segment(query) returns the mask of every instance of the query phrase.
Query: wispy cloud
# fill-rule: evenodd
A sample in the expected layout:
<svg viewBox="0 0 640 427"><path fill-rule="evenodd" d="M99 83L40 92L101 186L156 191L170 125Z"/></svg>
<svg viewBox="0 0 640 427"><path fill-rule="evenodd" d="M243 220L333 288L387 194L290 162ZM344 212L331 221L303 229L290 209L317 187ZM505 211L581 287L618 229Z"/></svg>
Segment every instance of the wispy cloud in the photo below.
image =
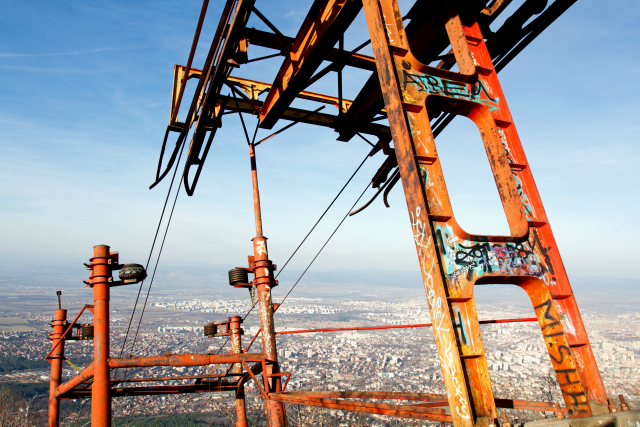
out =
<svg viewBox="0 0 640 427"><path fill-rule="evenodd" d="M106 51L110 51L117 50L114 48L96 48L98 49L93 49L81 51L68 52L50 53L0 53L0 58L6 58L29 57L48 57L69 56L73 56L89 54L101 52Z"/></svg>
<svg viewBox="0 0 640 427"><path fill-rule="evenodd" d="M306 12L300 11L292 10L283 16L286 18L292 18L297 21L299 21L304 13Z"/></svg>
<svg viewBox="0 0 640 427"><path fill-rule="evenodd" d="M48 72L78 73L87 73L85 74L94 73L105 72L111 70L99 69L91 70L87 69L69 68L45 68L41 67L19 66L0 66L0 69L10 70L25 71Z"/></svg>

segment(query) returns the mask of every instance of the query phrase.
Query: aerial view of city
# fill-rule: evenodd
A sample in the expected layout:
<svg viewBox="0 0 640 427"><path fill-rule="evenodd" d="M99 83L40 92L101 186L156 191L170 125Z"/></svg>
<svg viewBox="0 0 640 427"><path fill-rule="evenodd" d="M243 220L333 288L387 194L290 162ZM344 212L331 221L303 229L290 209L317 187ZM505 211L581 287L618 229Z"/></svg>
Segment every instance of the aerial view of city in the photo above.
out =
<svg viewBox="0 0 640 427"><path fill-rule="evenodd" d="M323 287L323 291L306 292L311 297L290 297L275 313L278 349L282 371L292 373L287 391L339 390L413 392L441 395L446 393L432 329L428 326L396 328L405 325L427 325L431 323L427 302L418 288L388 286L396 297L378 298L383 286L366 287L357 282L338 287L329 283L317 283L312 276L304 289ZM71 311L78 311L83 304L82 295L88 296L82 285L68 286L69 277L56 277L57 286L33 286L23 279L15 278L6 281L1 295L0 348L5 363L13 361L15 368L4 369L0 376L1 383L16 385L33 399L34 407L42 411L42 391L48 389L49 367L41 358L51 348L48 340L56 290L63 289L62 297ZM135 356L149 356L166 353L228 353L231 347L227 339L204 336L203 325L239 314L244 316L252 307L251 298L216 285L224 294L215 298L207 297L208 289L203 283L184 284L178 291L168 284L175 274L167 274L158 289L158 294L151 298L135 348ZM486 324L481 327L495 398L560 402L562 398L537 322ZM640 406L640 366L635 359L640 356L640 313L635 309L637 301L619 305L614 313L585 297L583 316L608 395L623 396L631 408ZM235 406L233 392L201 394L128 397L114 399L114 419L117 425L135 425L143 418L163 422L197 422L230 425L235 422ZM430 425L411 422L398 423L393 418L328 409L287 406L294 425L416 425ZM478 310L479 321L501 319L529 319L535 316L523 293L501 290L504 294L500 302L483 301ZM133 308L128 293L122 288L112 293L112 353L119 354L129 319L125 314ZM67 343L66 356L70 362L63 368L63 379L68 380L91 361L91 340ZM158 367L128 371L125 378L135 378L201 375L208 371L202 367ZM65 402L61 420L62 425L82 425L90 419L90 402L79 398ZM260 426L264 407L258 388L250 383L246 387L248 417ZM509 410L509 417L517 424L552 416L552 412L539 413L523 410ZM258 318L250 313L243 324L245 347L260 329ZM363 328L395 326L391 329L289 333L302 330ZM393 276L391 272L378 271L381 277ZM582 280L576 278L576 288L581 289ZM186 382L175 380L166 384L180 384ZM224 373L226 366L212 372Z"/></svg>
<svg viewBox="0 0 640 427"><path fill-rule="evenodd" d="M640 278L637 172L640 166L639 86L632 83L640 66L635 40L640 36L640 3L629 0L608 3L585 0L163 0L81 2L35 0L4 3L0 17L0 272L0 427L640 427Z"/></svg>

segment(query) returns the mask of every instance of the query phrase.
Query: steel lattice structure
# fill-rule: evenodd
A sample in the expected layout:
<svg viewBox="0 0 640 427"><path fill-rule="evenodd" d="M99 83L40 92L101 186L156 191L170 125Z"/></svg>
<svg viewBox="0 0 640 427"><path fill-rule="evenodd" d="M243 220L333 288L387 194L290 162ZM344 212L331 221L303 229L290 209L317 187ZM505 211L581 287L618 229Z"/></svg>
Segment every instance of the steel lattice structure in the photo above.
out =
<svg viewBox="0 0 640 427"><path fill-rule="evenodd" d="M162 146L154 187L175 167L188 135L192 135L182 178L187 193L192 196L218 127L227 111L258 115L261 127L271 129L279 120L333 128L343 142L363 133L377 139L369 156L381 151L387 156L371 183L386 195L397 182L402 182L432 322L433 327L447 395L381 392L286 392L286 385L292 373L280 372L273 315L278 305L271 302L271 288L277 286L262 227L256 158L257 143L248 139L252 173L256 234L248 267L230 272L230 283L237 287L256 287L263 349L253 354L241 347L241 318L236 316L221 324L207 325L208 334L230 336L234 348L231 354L190 354L150 357L109 357L109 291L116 283L110 278L113 270L124 268L107 245L96 246L90 265L94 304L87 307L94 313L94 362L69 382L60 384L65 339L74 339L68 331L83 326L66 320L66 309L56 311L52 336L50 426L58 426L60 398L92 397L92 426L111 426L111 397L133 395L236 390L238 426L245 426L244 383L254 381L266 406L267 423L271 427L287 426L284 402L451 423L457 427L498 425L497 407L553 411L572 418L587 417L609 402L560 254L497 75L502 68L576 1L572 0L526 0L495 33L488 27L505 9L511 0L475 1L450 0L418 1L404 17L395 0L315 0L295 38L285 37L256 8L253 0L227 0L203 68L195 69L192 63L208 4L205 0L187 65L175 65L170 119ZM529 402L494 398L472 289L478 284L514 284L527 292L536 314L538 322L564 398L564 408L552 402ZM458 115L467 117L478 126L510 228L510 236L470 235L457 224L440 164L435 137ZM229 363L226 375L168 377L172 379L195 379L194 384L153 387L126 387L110 379L110 369L151 366L199 366ZM233 70L247 63L274 56L285 57L272 83L232 77ZM361 11L365 14L374 56L357 53L366 43L352 51L343 50L343 35ZM344 66L372 71L355 100L342 99L341 77ZM332 71L339 74L338 97L309 92L306 88ZM338 116L290 107L297 98L338 106ZM177 120L185 89L191 79L198 84L183 122ZM250 45L273 49L275 54L249 61L248 51ZM246 27L252 13L273 29L272 33ZM406 404L377 403L361 399L410 401ZM231 88L232 96L221 94L224 86ZM390 126L376 123L386 117ZM318 72L324 60L331 64ZM177 136L174 148L168 141ZM166 378L144 378L163 382Z"/></svg>

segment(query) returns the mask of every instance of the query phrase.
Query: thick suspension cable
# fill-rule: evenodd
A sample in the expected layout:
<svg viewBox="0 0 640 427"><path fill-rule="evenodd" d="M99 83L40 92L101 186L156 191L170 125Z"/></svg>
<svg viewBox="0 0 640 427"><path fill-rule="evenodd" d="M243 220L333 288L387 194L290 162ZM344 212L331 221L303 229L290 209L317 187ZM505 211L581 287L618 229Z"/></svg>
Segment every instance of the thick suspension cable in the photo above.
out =
<svg viewBox="0 0 640 427"><path fill-rule="evenodd" d="M283 304L284 302L308 270L315 261L322 251L344 222L350 213L368 189L370 183L367 183L366 187L351 207L338 225L314 257L302 274L285 296L279 304ZM346 183L309 232L287 261L278 274L280 274L284 268L295 254L328 211L365 162L369 156L369 153L367 155ZM187 398L185 397L175 404L171 411L165 415L164 420L172 414L179 404ZM219 354L231 339L228 336L224 343L218 349L215 354ZM247 312L242 318L244 321L252 311L256 304L252 304L251 308ZM260 332L259 330L250 345L251 345ZM201 374L208 368L204 367ZM216 366L211 372L217 368ZM174 202L174 208L175 206L175 200ZM154 277L155 275L155 269L154 271Z"/></svg>
<svg viewBox="0 0 640 427"><path fill-rule="evenodd" d="M281 305L286 300L289 295L297 285L326 246L347 218L349 214L364 195L367 190L368 190L370 183L368 182L364 190L360 195L344 217L323 245L297 280L292 287L285 296L280 303Z"/></svg>
<svg viewBox="0 0 640 427"><path fill-rule="evenodd" d="M283 266L275 277L276 278L279 276L304 243L320 222L335 202L355 176L370 156L369 152L341 189L310 230L298 246L287 260Z"/></svg>
<svg viewBox="0 0 640 427"><path fill-rule="evenodd" d="M149 287L147 293L143 306L141 315L137 326L135 335L131 347L130 354L133 354L133 350L136 343L141 324L149 297L151 288L155 277L159 261L161 256L168 232L173 215L177 200L180 193L179 189L184 177L182 177L176 193L171 211L160 248Z"/></svg>
<svg viewBox="0 0 640 427"><path fill-rule="evenodd" d="M153 253L159 232L166 209L167 205L174 182L180 161L185 145L183 140L181 151L178 158L169 189L168 188L167 196L165 200L161 215L155 234L152 245L145 268L147 270ZM141 293L142 288L144 280L140 285L127 329L125 336L119 355L119 357L122 357L131 327L134 316Z"/></svg>

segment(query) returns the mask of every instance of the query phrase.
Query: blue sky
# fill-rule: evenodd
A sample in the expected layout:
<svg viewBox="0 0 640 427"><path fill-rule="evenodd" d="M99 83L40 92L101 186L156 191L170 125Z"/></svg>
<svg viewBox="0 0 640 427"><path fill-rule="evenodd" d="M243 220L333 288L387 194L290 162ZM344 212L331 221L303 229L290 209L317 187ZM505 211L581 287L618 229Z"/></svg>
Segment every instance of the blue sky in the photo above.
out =
<svg viewBox="0 0 640 427"><path fill-rule="evenodd" d="M77 266L90 257L92 245L104 243L121 252L123 262L146 261L168 186L168 179L150 192L169 111L173 65L186 63L201 4L197 2L112 2L30 1L2 3L0 29L0 265L38 263ZM636 172L640 163L638 104L640 88L634 81L640 70L637 41L640 36L640 4L628 0L613 7L596 1L580 0L499 74L501 81L569 275L634 278L639 258L634 244L640 237L637 225L639 203ZM257 148L265 234L269 239L271 258L281 266L369 150L363 141L338 142L332 130L298 125ZM254 234L248 152L238 118L229 114L218 132L194 197L180 195L162 259L169 264L191 263L230 267L244 265ZM400 185L391 193L389 210L380 201L359 215L349 218L315 264L316 269L363 269L412 270L418 267ZM436 140L457 218L469 232L506 234L507 227L477 130L460 117ZM303 268L361 192L383 159L380 154L368 161L291 265L294 269ZM287 35L294 36L311 1L257 1L257 7ZM221 11L222 1L212 0L194 66L201 67ZM276 58L241 69L236 75L271 82L282 59ZM363 15L345 35L346 48L352 48L369 38ZM345 97L352 99L367 73L355 71L345 75ZM335 94L336 75L329 75L309 89ZM250 47L249 57L261 56L265 50ZM266 29L253 17L248 25ZM256 118L245 116L252 129ZM410 2L400 2L405 11Z"/></svg>

